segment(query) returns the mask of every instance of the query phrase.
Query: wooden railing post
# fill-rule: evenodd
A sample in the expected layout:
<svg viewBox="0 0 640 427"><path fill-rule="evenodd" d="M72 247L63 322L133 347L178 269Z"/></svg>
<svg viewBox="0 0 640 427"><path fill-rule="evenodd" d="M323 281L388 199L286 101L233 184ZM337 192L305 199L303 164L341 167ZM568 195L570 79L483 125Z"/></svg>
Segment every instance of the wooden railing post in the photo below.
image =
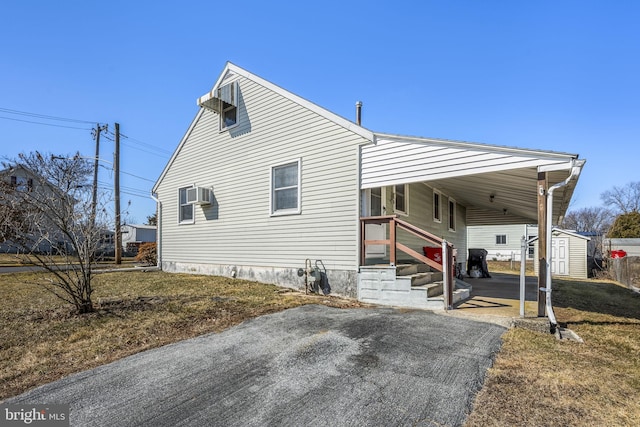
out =
<svg viewBox="0 0 640 427"><path fill-rule="evenodd" d="M389 223L390 255L390 262L392 265L396 265L396 221L393 217Z"/></svg>

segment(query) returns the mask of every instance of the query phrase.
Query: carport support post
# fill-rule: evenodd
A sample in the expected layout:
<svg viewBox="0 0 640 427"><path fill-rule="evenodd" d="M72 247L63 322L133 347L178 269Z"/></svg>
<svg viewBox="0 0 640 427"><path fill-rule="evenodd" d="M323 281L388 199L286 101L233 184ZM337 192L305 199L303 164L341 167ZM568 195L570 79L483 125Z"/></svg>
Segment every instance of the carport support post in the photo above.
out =
<svg viewBox="0 0 640 427"><path fill-rule="evenodd" d="M538 192L537 196L538 200L538 256L539 260L538 267L538 294L537 298L538 306L538 317L545 317L546 297L546 293L540 289L546 289L547 285L546 281L547 273L546 275L547 257L547 221L552 220L547 217L547 204L548 180L546 172L538 172Z"/></svg>

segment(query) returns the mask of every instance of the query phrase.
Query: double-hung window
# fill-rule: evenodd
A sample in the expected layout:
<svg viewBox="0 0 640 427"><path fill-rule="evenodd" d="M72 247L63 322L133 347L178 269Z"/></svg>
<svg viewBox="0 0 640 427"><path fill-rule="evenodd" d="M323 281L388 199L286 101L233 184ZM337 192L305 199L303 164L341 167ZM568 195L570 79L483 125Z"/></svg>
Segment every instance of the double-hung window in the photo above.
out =
<svg viewBox="0 0 640 427"><path fill-rule="evenodd" d="M297 160L286 164L271 167L271 215L296 214L301 212L300 196L301 194L301 160Z"/></svg>
<svg viewBox="0 0 640 427"><path fill-rule="evenodd" d="M406 184L402 184L400 185L395 185L394 187L395 207L395 211L404 214L408 214L408 193Z"/></svg>
<svg viewBox="0 0 640 427"><path fill-rule="evenodd" d="M188 187L184 187L179 189L178 194L178 210L179 212L178 217L179 223L184 224L194 223L194 205L187 202L187 190L194 187L190 186Z"/></svg>

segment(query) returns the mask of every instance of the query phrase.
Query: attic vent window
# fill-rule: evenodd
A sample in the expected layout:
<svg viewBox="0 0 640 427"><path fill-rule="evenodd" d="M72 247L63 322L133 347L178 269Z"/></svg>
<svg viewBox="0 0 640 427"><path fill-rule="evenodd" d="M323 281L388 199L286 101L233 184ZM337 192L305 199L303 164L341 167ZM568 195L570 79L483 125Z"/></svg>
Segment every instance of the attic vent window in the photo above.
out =
<svg viewBox="0 0 640 427"><path fill-rule="evenodd" d="M238 124L238 82L234 81L219 87L198 99L198 105L215 112L219 115L219 130L223 131L232 127Z"/></svg>

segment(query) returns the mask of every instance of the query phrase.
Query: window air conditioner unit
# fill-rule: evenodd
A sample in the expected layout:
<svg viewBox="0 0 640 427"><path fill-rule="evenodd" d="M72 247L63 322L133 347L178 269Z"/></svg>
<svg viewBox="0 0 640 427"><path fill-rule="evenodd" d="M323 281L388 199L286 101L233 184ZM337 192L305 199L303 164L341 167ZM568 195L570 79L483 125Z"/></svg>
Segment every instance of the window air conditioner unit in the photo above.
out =
<svg viewBox="0 0 640 427"><path fill-rule="evenodd" d="M210 189L203 187L194 187L187 189L187 203L192 204L203 205L207 205L211 203L211 193Z"/></svg>

